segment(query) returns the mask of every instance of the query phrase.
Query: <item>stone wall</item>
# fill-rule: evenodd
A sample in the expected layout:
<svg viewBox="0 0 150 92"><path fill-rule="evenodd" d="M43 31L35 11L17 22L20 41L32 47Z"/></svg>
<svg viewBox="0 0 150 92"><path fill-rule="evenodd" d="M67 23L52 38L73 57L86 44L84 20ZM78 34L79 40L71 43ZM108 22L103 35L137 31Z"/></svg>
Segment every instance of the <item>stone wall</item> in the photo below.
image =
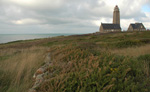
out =
<svg viewBox="0 0 150 92"><path fill-rule="evenodd" d="M52 65L51 58L50 57L50 53L49 52L47 56L46 57L46 58L44 62L45 64L38 69L33 76L33 81L35 81L34 84L31 89L30 88L28 92L38 92L37 88L41 86L41 85L45 80L46 78L45 77L53 73L49 73L48 69L50 65L51 67Z"/></svg>

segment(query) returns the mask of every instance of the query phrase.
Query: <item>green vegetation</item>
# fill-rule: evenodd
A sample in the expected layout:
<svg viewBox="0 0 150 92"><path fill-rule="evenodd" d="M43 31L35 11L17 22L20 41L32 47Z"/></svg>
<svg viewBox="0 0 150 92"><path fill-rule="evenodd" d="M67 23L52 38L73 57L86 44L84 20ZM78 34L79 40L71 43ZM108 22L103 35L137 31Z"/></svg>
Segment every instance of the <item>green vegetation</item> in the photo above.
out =
<svg viewBox="0 0 150 92"><path fill-rule="evenodd" d="M51 38L35 40L19 42L12 43L0 45L0 89L3 92L26 92L32 85L32 76L36 69L42 65L47 51L51 52L52 64L54 66L49 66L49 73L53 73L53 75L48 75L45 77L47 81L42 84L37 90L40 92L149 92L150 90L150 32L123 32L121 33L95 34L81 35L67 36L65 37L63 36Z"/></svg>

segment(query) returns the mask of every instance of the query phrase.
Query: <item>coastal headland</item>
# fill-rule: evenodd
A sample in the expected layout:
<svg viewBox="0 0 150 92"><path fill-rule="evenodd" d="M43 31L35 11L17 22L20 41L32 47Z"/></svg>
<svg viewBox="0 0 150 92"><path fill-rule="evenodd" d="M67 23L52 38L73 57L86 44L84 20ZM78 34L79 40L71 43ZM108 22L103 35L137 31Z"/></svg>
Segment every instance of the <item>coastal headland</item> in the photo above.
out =
<svg viewBox="0 0 150 92"><path fill-rule="evenodd" d="M49 55L51 62L46 69L46 74L42 77L45 80L37 87L35 89L36 92L149 92L150 90L150 31L144 31L140 32L126 32L104 33L94 33L82 35L62 36L32 40L18 41L4 44L0 44L0 92L28 92L30 88L34 85L35 81L33 77L35 73L40 67L45 65L44 59Z"/></svg>

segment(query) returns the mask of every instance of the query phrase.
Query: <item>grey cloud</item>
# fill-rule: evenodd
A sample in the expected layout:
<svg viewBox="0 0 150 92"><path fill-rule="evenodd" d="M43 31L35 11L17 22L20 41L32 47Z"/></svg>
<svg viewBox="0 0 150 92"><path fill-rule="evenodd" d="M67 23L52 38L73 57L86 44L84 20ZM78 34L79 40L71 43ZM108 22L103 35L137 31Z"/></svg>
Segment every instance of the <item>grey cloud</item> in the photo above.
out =
<svg viewBox="0 0 150 92"><path fill-rule="evenodd" d="M54 0L39 0L35 5L31 5L14 2L9 2L13 0L1 0L0 3L0 9L1 7L0 14L0 23L5 23L5 26L8 26L15 30L21 30L21 28L24 30L31 30L35 29L39 32L44 32L41 30L45 30L47 33L49 29L50 32L66 32L67 28L70 30L72 29L73 32L77 32L74 30L77 29L81 31L82 32L84 32L84 28L88 32L92 32L99 29L99 26L94 25L91 21L103 19L104 17L107 22L108 22L112 21L113 9L115 5L114 6L110 6L104 1L106 0L55 0L55 3ZM122 4L119 5L121 13L121 18L124 19L129 19L133 18L139 22L141 18L145 18L146 17L144 12L140 10L142 9L141 8L144 3L135 5L137 4L134 4L139 1L139 3L143 1L139 0L131 0L133 1L127 0L122 0ZM27 24L22 26L18 25L12 24L12 21L16 20L24 20L26 19L33 19L41 21L43 21L38 23L32 24L32 26ZM0 32L2 32L2 29L0 29ZM26 31L29 32L31 31Z"/></svg>
<svg viewBox="0 0 150 92"><path fill-rule="evenodd" d="M2 3L8 5L8 4L12 4L16 6L19 6L24 8L33 9L54 9L58 8L62 5L64 0L29 0L31 1L25 0L1 0Z"/></svg>
<svg viewBox="0 0 150 92"><path fill-rule="evenodd" d="M144 11L143 13L141 10L141 9L144 3L144 0L139 0L139 2L136 0L129 1L125 0L123 0L122 5L120 8L121 10L121 17L125 19L132 18L145 17Z"/></svg>

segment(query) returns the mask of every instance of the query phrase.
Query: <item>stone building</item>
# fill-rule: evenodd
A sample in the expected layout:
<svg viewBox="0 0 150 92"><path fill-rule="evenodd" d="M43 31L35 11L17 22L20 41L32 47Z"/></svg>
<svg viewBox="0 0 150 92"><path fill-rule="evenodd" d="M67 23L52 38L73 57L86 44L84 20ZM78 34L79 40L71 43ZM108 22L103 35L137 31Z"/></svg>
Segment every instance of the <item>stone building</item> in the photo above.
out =
<svg viewBox="0 0 150 92"><path fill-rule="evenodd" d="M137 23L133 24L130 24L127 31L146 31L146 29L142 23Z"/></svg>
<svg viewBox="0 0 150 92"><path fill-rule="evenodd" d="M117 32L121 31L121 28L119 24L113 24L105 23L101 23L100 32Z"/></svg>
<svg viewBox="0 0 150 92"><path fill-rule="evenodd" d="M114 9L113 16L113 24L109 23L101 23L101 25L99 31L102 32L120 32L121 31L120 22L120 12L118 6L116 5Z"/></svg>

